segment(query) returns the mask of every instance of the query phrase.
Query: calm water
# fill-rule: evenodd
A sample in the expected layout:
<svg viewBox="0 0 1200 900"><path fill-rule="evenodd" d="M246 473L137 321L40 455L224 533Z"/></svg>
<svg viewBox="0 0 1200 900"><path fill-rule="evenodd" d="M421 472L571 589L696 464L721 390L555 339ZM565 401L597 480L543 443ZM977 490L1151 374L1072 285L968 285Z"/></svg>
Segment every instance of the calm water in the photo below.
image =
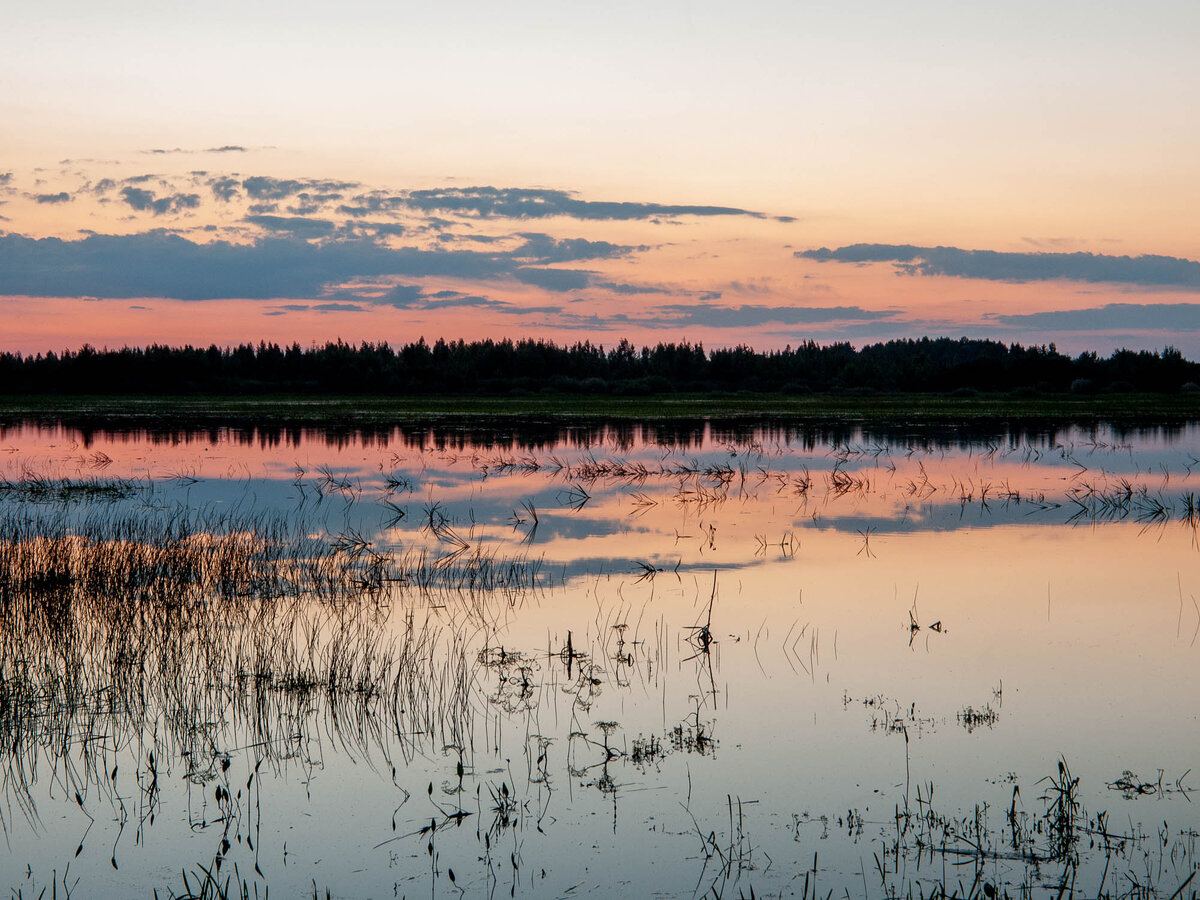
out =
<svg viewBox="0 0 1200 900"><path fill-rule="evenodd" d="M378 431L235 431L99 434L33 424L0 430L0 497L5 563L0 755L1 882L32 897L51 883L80 897L168 896L212 872L255 895L364 897L485 896L886 896L948 891L1057 895L1064 877L1079 895L1171 896L1198 866L1200 732L1194 683L1200 667L1200 429L1001 431L966 436L943 430L813 430L775 426L461 428L451 424ZM174 552L199 560L175 591L105 571L162 570Z"/></svg>

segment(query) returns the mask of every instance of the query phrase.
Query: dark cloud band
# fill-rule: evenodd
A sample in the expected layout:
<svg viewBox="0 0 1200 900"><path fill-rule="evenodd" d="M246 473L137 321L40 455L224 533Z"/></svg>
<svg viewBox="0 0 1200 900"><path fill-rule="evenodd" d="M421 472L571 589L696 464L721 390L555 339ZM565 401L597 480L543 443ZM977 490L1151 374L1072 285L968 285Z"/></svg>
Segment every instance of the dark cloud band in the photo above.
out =
<svg viewBox="0 0 1200 900"><path fill-rule="evenodd" d="M196 209L200 204L199 194L175 194L159 197L153 191L129 186L122 189L120 193L123 201L135 211L147 211L156 216L188 209Z"/></svg>
<svg viewBox="0 0 1200 900"><path fill-rule="evenodd" d="M368 238L314 244L294 237L269 237L245 246L226 242L196 243L160 230L134 235L91 235L75 242L52 238L35 239L13 234L0 235L0 294L36 296L166 297L184 300L289 298L322 299L325 285L353 278L390 275L498 278L510 275L517 265L505 255L452 250L390 249Z"/></svg>
<svg viewBox="0 0 1200 900"><path fill-rule="evenodd" d="M665 314L671 317L659 319L663 325L693 325L730 328L749 327L773 323L786 325L819 324L840 321L872 321L890 318L894 313L887 311L874 311L855 306L821 307L808 307L794 306L774 307L762 305L718 306L703 304L668 304L656 308L657 312Z"/></svg>
<svg viewBox="0 0 1200 900"><path fill-rule="evenodd" d="M762 213L734 207L666 204L647 202L612 202L579 200L566 191L542 189L500 188L489 186L409 191L400 198L404 206L427 212L442 212L476 216L522 219L544 218L556 216L595 220L633 220L683 216L748 216L754 218L768 218Z"/></svg>
<svg viewBox="0 0 1200 900"><path fill-rule="evenodd" d="M1130 330L1200 331L1200 304L1192 303L1166 304L1129 304L1119 303L1084 309L1049 311L1026 314L998 315L986 317L988 322L1029 330L1052 331L1097 331Z"/></svg>
<svg viewBox="0 0 1200 900"><path fill-rule="evenodd" d="M1058 280L1135 285L1146 287L1175 287L1200 289L1200 262L1184 258L1159 255L1121 256L1083 252L1067 253L1025 253L962 249L954 247L920 247L911 245L855 244L833 249L824 248L794 252L797 258L848 263L892 262L899 273L923 276L943 276L1017 282Z"/></svg>

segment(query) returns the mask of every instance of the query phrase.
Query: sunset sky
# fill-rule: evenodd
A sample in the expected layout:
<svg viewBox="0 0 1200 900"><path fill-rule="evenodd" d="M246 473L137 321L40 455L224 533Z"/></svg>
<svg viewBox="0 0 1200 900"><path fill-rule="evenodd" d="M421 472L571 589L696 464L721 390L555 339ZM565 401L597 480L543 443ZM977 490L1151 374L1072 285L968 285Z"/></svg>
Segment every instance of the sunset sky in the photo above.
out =
<svg viewBox="0 0 1200 900"><path fill-rule="evenodd" d="M0 350L39 352L96 344L366 341L535 336L562 342L680 341L773 348L808 340L864 342L930 334L1056 344L1066 350L1176 347L1200 357L1200 5L1192 0L976 4L958 2L552 3L257 2L21 2L6 7L0 58Z"/></svg>

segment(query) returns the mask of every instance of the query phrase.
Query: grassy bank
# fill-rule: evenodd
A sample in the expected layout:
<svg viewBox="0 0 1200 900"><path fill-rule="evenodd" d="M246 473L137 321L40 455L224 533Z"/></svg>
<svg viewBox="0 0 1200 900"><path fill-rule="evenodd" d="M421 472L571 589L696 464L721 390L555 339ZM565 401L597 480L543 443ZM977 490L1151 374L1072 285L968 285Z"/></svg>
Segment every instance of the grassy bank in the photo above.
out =
<svg viewBox="0 0 1200 900"><path fill-rule="evenodd" d="M465 417L495 419L543 418L564 419L615 419L774 418L821 421L997 422L1013 420L1143 422L1200 419L1200 394L1129 394L1082 396L1068 394L1016 395L848 394L676 394L634 397L550 394L498 397L446 396L383 397L241 396L14 396L0 397L0 421L52 420L109 426L279 424L302 425L380 425L417 419Z"/></svg>

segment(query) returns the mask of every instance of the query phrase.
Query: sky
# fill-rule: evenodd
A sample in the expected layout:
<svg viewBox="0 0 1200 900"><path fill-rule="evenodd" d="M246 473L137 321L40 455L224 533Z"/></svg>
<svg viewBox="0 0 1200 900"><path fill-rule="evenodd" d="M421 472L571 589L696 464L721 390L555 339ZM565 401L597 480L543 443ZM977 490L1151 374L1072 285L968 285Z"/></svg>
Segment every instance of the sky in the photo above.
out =
<svg viewBox="0 0 1200 900"><path fill-rule="evenodd" d="M928 335L1051 343L1068 352L1173 346L1200 358L1200 6L1192 0L977 4L956 2L550 3L257 2L16 2L6 5L0 61L0 350L38 353L83 345L297 343L539 337L561 342L687 341L771 349L807 341L855 343Z"/></svg>

